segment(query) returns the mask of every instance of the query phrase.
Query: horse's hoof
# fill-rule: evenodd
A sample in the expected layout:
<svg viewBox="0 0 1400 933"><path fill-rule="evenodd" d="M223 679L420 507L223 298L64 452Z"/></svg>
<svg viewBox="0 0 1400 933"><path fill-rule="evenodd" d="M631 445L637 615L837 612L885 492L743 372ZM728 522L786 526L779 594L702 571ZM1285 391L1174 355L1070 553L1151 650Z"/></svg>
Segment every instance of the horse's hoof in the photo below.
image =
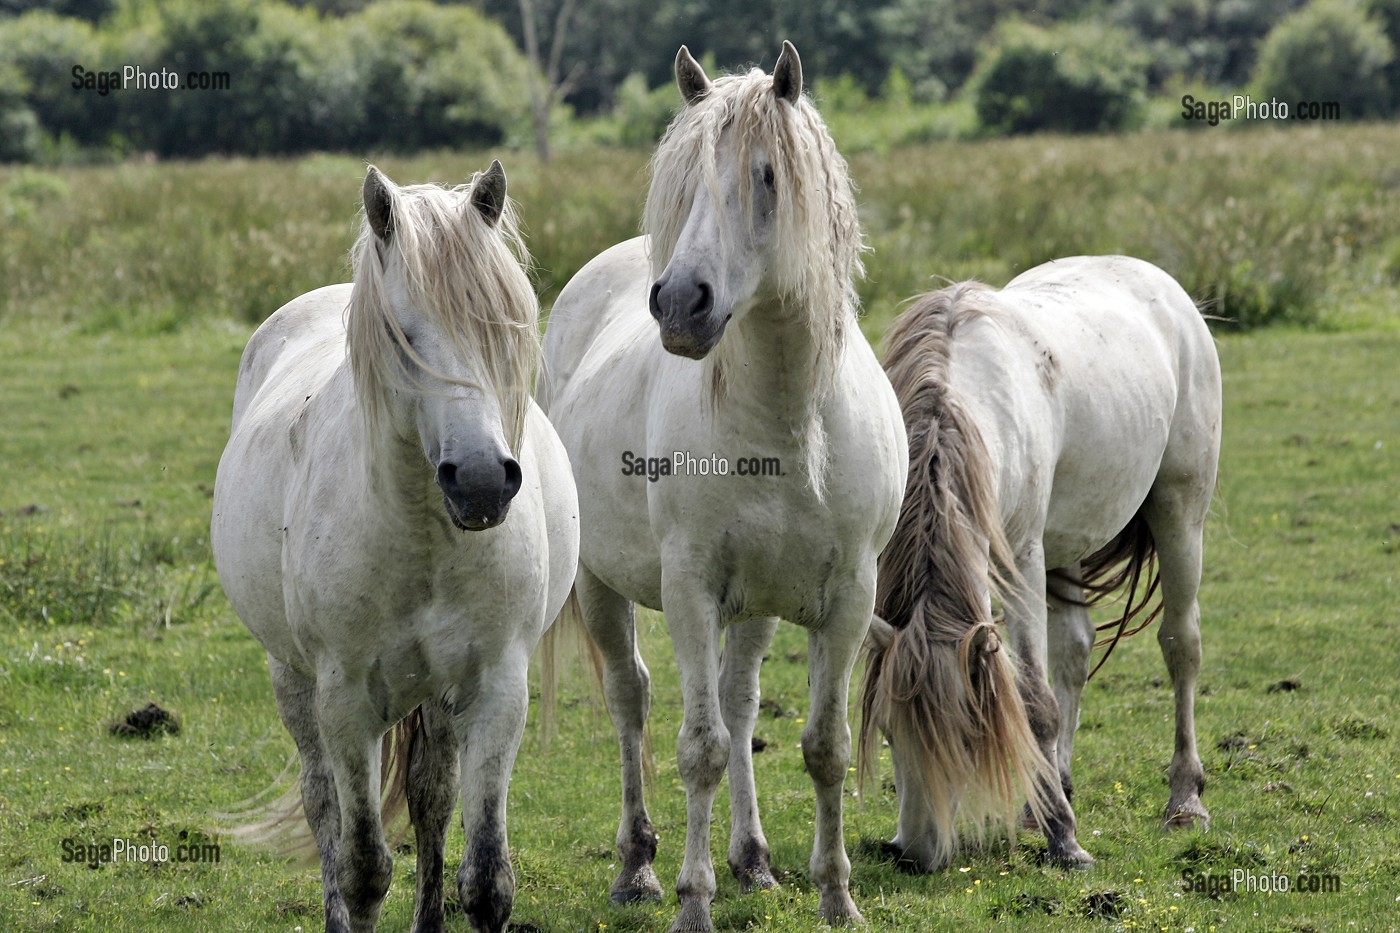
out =
<svg viewBox="0 0 1400 933"><path fill-rule="evenodd" d="M713 929L710 915L709 904L700 899L682 899L680 910L670 929L670 933L712 933Z"/></svg>
<svg viewBox="0 0 1400 933"><path fill-rule="evenodd" d="M657 902L663 900L663 892L651 864L644 864L640 868L620 875L610 890L610 901L617 906L646 902Z"/></svg>
<svg viewBox="0 0 1400 933"><path fill-rule="evenodd" d="M779 884L771 869L769 858L766 850L754 851L741 863L731 860L729 864L732 873L739 884L741 894L749 894L755 891L777 888Z"/></svg>
<svg viewBox="0 0 1400 933"><path fill-rule="evenodd" d="M1094 858L1076 842L1071 842L1069 846L1049 854L1049 860L1054 864L1060 867L1070 869L1087 869L1095 864Z"/></svg>
<svg viewBox="0 0 1400 933"><path fill-rule="evenodd" d="M741 873L736 873L736 878L740 887L741 894L750 894L756 891L768 890L778 888L779 883L767 867L760 870L745 871Z"/></svg>
<svg viewBox="0 0 1400 933"><path fill-rule="evenodd" d="M847 891L843 890L828 894L824 892L821 896L819 910L822 919L831 926L845 926L865 923L864 919Z"/></svg>
<svg viewBox="0 0 1400 933"><path fill-rule="evenodd" d="M1194 828L1205 830L1209 828L1210 818L1209 813L1200 803L1198 799L1191 799L1179 806L1169 807L1164 817L1164 829L1171 830L1186 830Z"/></svg>
<svg viewBox="0 0 1400 933"><path fill-rule="evenodd" d="M931 874L947 866L932 863L893 841L872 841L860 847L862 852L880 860L890 862L896 870L906 874Z"/></svg>

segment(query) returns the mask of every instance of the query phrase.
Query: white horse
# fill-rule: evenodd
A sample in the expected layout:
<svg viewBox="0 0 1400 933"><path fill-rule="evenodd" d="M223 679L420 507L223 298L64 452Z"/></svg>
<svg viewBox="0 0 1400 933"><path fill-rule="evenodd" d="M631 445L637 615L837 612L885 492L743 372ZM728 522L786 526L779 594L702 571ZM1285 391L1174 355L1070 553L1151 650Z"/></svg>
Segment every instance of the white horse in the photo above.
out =
<svg viewBox="0 0 1400 933"><path fill-rule="evenodd" d="M891 738L900 820L892 851L929 872L945 866L954 851L959 818L981 828L1001 816L1009 829L1018 792L1031 800L1028 816L1046 831L1051 858L1069 865L1093 862L1077 841L1070 803L1072 745L1096 631L1088 613L1084 591L1100 594L1130 580L1130 594L1118 634L1147 601L1130 595L1156 556L1163 601L1159 640L1176 696L1176 735L1166 819L1170 827L1209 822L1199 797L1205 782L1196 745L1193 706L1201 650L1197 598L1202 562L1202 532L1215 484L1221 425L1221 373L1211 337L1193 301L1170 276L1146 262L1124 257L1081 257L1050 262L1023 273L1002 290L965 282L921 297L889 331L885 366L902 403L911 451L907 490L898 528L881 560L879 609L863 703L862 762L869 765L877 726ZM1000 594L1012 651L1004 651L990 612L992 594Z"/></svg>
<svg viewBox="0 0 1400 933"><path fill-rule="evenodd" d="M633 603L664 610L680 672L684 704L677 759L687 792L687 837L675 930L708 930L716 884L709 846L712 800L728 765L732 807L729 865L745 889L775 885L757 809L751 755L761 658L781 616L808 629L811 709L801 748L816 789L816 835L810 867L824 919L833 923L860 918L848 891L849 865L843 842L841 794L850 756L848 680L874 606L876 559L894 527L904 482L906 445L895 396L856 324L852 278L859 270L860 233L847 168L803 90L798 55L786 42L771 77L759 71L711 80L683 47L675 64L685 102L655 154L642 238L619 244L592 260L561 292L549 321L540 396L569 451L581 492L583 539L577 590L586 624L605 657L605 695L621 743L623 811L617 841L623 867L611 893L616 902L661 896L652 866L657 841L642 798L642 736L649 703L649 676L636 648ZM781 476L739 475L742 466L777 460ZM728 475L695 475L724 465Z"/></svg>
<svg viewBox="0 0 1400 933"><path fill-rule="evenodd" d="M445 835L460 784L467 849L456 883L473 930L504 930L515 892L506 836L506 788L527 715L527 659L567 596L578 558L577 498L565 451L528 391L539 354L536 299L528 279L500 164L495 162L467 188L398 187L371 166L364 181L364 223L355 251L355 283L317 289L281 307L252 337L242 359L234 402L233 429L216 480L211 536L217 569L232 606L265 649L280 713L300 752L303 807L320 857L327 931L372 930L392 874L381 818L381 737L408 716L392 765L406 771L405 795L418 846L415 931L441 930Z"/></svg>

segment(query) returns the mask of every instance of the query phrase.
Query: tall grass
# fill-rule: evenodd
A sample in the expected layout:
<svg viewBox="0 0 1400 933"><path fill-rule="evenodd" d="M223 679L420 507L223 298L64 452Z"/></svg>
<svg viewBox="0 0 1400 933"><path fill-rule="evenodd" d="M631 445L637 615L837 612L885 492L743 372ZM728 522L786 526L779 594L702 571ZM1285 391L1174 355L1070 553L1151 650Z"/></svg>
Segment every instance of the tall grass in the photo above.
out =
<svg viewBox="0 0 1400 933"><path fill-rule="evenodd" d="M1153 132L1125 137L1039 137L986 141L948 141L851 156L871 252L862 293L873 334L882 331L902 300L947 278L978 276L996 284L1041 261L1076 253L1123 252L1156 262L1176 276L1213 314L1245 328L1282 322L1338 329L1392 320L1400 281L1400 176L1391 153L1400 150L1400 125L1359 125L1237 131ZM260 320L283 302L315 286L344 279L363 163L353 158L324 156L295 161L237 160L35 171L0 168L0 219L9 227L0 245L0 321L38 319L94 331L161 332L198 319ZM562 154L547 166L522 153L503 153L513 196L520 201L545 304L583 263L606 247L636 234L646 182L646 152L586 148ZM381 162L395 180L458 182L486 165L490 154L441 153ZM838 143L865 150L859 124L837 123Z"/></svg>

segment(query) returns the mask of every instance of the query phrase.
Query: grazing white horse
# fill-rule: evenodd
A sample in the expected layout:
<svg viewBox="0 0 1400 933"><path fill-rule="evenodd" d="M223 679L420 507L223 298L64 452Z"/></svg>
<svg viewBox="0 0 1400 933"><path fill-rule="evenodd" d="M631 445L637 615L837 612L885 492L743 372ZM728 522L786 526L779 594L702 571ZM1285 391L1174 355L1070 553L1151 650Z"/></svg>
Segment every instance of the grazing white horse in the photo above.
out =
<svg viewBox="0 0 1400 933"><path fill-rule="evenodd" d="M395 752L418 848L415 931L441 930L445 834L460 790L467 847L457 881L462 905L475 931L504 930L515 892L506 836L506 788L527 715L527 659L566 598L578 558L577 496L565 451L528 391L539 354L536 299L527 276L501 167L496 162L467 188L398 187L370 166L353 284L317 289L281 307L252 337L241 361L230 437L215 486L212 539L217 570L234 609L265 649L280 713L300 752L303 807L320 857L327 931L373 930L392 872L381 820L381 738L408 716Z"/></svg>
<svg viewBox="0 0 1400 933"><path fill-rule="evenodd" d="M1095 636L1084 596L1148 574L1155 551L1163 603L1158 637L1176 696L1176 735L1166 819L1169 826L1209 822L1199 797L1205 781L1196 745L1193 706L1201 650L1197 596L1202 564L1202 532L1215 484L1221 427L1221 377L1212 339L1193 301L1169 275L1144 261L1116 256L1061 259L1033 268L998 290L971 281L923 296L895 322L888 335L885 366L902 404L911 450L908 486L897 530L881 559L879 607L863 703L862 760L868 765L877 727L890 736L900 806L894 853L931 872L948 864L960 818L980 828L1000 816L1010 825L1018 792L1031 799L1029 816L1046 832L1051 858L1068 865L1093 862L1076 840L1070 777L1072 745ZM1000 594L1011 648L1004 648L990 612L992 594ZM1117 632L1147 602L1130 598Z"/></svg>
<svg viewBox="0 0 1400 933"><path fill-rule="evenodd" d="M611 891L615 902L661 897L652 866L657 841L642 798L642 736L649 703L649 675L636 649L633 604L665 610L685 700L677 761L687 792L687 837L675 930L708 930L716 884L709 846L712 802L727 765L733 806L729 863L745 890L775 885L754 791L751 742L759 695L759 665L780 616L809 629L810 711L801 746L818 798L810 876L820 890L820 914L832 924L860 918L848 891L849 865L843 842L841 792L849 763L848 682L874 604L876 559L893 529L902 493L907 451L896 398L858 327L852 278L859 270L860 234L848 171L813 105L803 96L799 58L786 42L771 77L759 71L711 80L683 47L675 64L685 102L655 154L642 238L619 244L592 260L561 292L550 319L539 395L567 448L581 489L582 557L576 588L586 625L605 657L604 690L621 745L623 810L617 841L623 867ZM741 463L780 462L782 475L740 475ZM718 465L715 456L728 460L729 475L697 475Z"/></svg>

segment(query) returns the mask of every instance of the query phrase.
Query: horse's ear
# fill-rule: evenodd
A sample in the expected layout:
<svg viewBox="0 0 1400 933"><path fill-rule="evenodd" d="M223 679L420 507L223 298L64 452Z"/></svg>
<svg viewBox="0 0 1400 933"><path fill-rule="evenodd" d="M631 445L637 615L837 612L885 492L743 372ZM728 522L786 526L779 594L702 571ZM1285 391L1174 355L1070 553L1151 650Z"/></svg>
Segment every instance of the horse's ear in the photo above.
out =
<svg viewBox="0 0 1400 933"><path fill-rule="evenodd" d="M505 172L499 160L493 160L489 168L476 179L471 192L471 203L481 214L490 226L494 226L499 220L505 208L507 182Z"/></svg>
<svg viewBox="0 0 1400 933"><path fill-rule="evenodd" d="M675 75L681 93L687 104L693 104L704 98L713 86L701 65L693 57L686 46L682 44L675 59Z"/></svg>
<svg viewBox="0 0 1400 933"><path fill-rule="evenodd" d="M392 184L375 166L369 165L362 189L362 193L366 217L372 230L379 239L388 240L393 231L392 198L390 188Z"/></svg>
<svg viewBox="0 0 1400 933"><path fill-rule="evenodd" d="M779 57L773 72L773 86L775 95L793 105L797 104L802 92L803 86L802 66L797 51L791 42L785 40Z"/></svg>

